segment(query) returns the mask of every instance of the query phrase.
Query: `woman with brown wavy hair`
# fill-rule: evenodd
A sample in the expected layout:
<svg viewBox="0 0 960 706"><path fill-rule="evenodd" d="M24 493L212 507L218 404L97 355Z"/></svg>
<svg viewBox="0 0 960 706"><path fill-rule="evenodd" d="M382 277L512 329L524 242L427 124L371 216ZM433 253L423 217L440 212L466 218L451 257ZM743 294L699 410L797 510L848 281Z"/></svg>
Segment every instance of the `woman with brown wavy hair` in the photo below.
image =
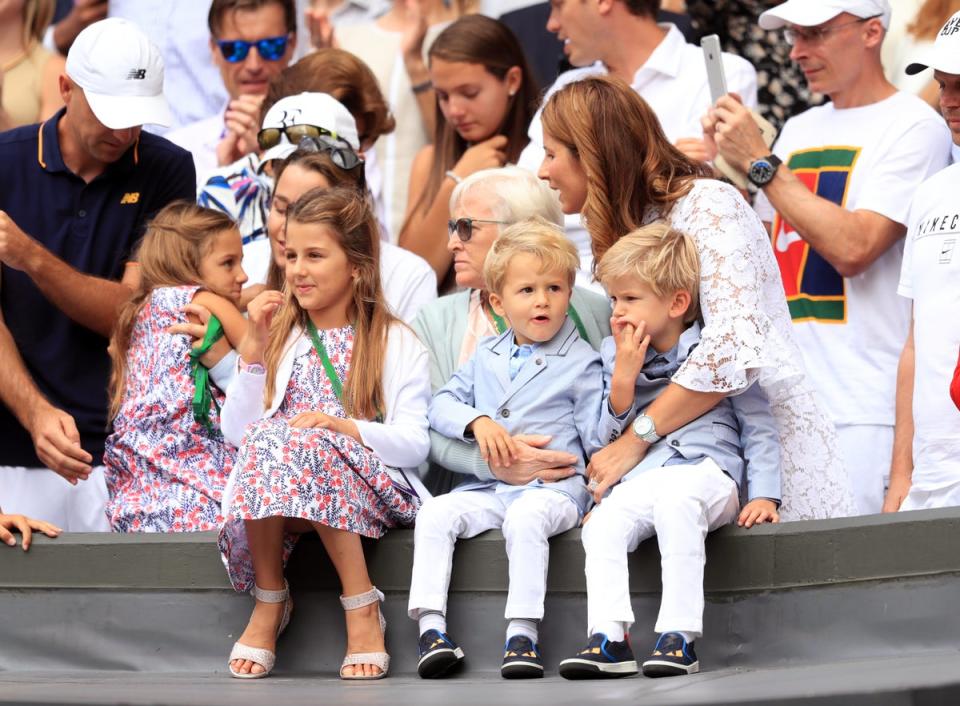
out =
<svg viewBox="0 0 960 706"><path fill-rule="evenodd" d="M429 78L437 95L434 142L420 150L413 163L410 176L407 216L399 237L399 244L426 259L436 271L438 282L443 283L453 261L448 246L447 222L450 217L449 200L456 184L474 172L516 162L528 141L527 130L537 102L537 86L518 41L506 25L481 15L469 15L454 22L437 37L429 51Z"/></svg>
<svg viewBox="0 0 960 706"><path fill-rule="evenodd" d="M805 382L780 276L766 231L759 219L734 187L710 178L704 168L688 159L668 142L653 111L625 82L610 77L585 79L566 86L551 97L543 111L545 158L538 175L558 191L564 213L581 213L590 234L596 261L623 235L654 220L665 219L675 229L694 237L701 262L701 302L704 325L701 342L645 414L653 419L657 435L666 435L710 410L724 396L738 394L757 380L768 397L781 436L783 519L806 519L848 515L854 512L848 478L840 462L834 430ZM650 445L633 434L626 434L593 456L588 472L604 490L641 461Z"/></svg>

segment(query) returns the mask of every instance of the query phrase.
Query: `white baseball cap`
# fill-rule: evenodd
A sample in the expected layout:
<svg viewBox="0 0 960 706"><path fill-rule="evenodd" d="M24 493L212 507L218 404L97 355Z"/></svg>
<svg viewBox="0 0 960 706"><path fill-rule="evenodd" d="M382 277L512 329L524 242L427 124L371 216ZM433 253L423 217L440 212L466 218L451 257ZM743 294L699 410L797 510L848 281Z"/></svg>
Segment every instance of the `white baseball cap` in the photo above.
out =
<svg viewBox="0 0 960 706"><path fill-rule="evenodd" d="M889 27L891 16L891 8L888 0L789 0L762 13L758 21L761 28L767 30L779 29L788 24L806 27L816 26L828 21L844 12L863 19L873 17L879 17L885 29Z"/></svg>
<svg viewBox="0 0 960 706"><path fill-rule="evenodd" d="M327 93L302 93L283 98L275 103L266 114L262 123L262 130L275 129L282 129L297 125L310 125L329 131L334 137L344 141L355 151L359 151L360 143L355 120L349 111L338 101ZM274 159L284 159L296 150L296 146L281 132L279 143L266 150L261 159L262 165Z"/></svg>
<svg viewBox="0 0 960 706"><path fill-rule="evenodd" d="M66 61L66 74L82 89L95 117L108 128L117 130L147 124L167 126L173 122L169 107L163 95L164 66L160 51L135 24L121 18L108 18L90 25L77 36L69 51Z"/></svg>
<svg viewBox="0 0 960 706"><path fill-rule="evenodd" d="M957 11L942 27L935 40L933 47L926 52L923 56L917 57L905 69L906 73L911 75L916 74L928 68L932 68L950 74L960 75L960 11Z"/></svg>

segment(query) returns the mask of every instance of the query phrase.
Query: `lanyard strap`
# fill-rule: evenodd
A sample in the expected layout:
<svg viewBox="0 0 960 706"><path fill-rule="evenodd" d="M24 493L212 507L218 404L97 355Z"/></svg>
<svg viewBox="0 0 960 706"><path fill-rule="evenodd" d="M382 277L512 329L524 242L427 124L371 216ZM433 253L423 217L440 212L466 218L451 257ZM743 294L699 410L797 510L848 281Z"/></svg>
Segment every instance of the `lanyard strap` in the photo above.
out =
<svg viewBox="0 0 960 706"><path fill-rule="evenodd" d="M572 304L568 306L567 315L572 319L577 329L580 336L584 341L588 341L586 331L582 321ZM505 320L493 310L491 305L489 312L494 322L495 327L498 333L502 334L507 330L507 326Z"/></svg>
<svg viewBox="0 0 960 706"><path fill-rule="evenodd" d="M331 362L324 344L320 338L317 329L312 320L308 320L308 331L312 340L315 349L320 359L335 395L342 405L342 384Z"/></svg>
<svg viewBox="0 0 960 706"><path fill-rule="evenodd" d="M213 405L219 413L219 405L213 395L210 384L208 369L200 362L200 358L207 353L210 349L224 334L221 323L216 316L211 315L208 322L205 336L200 346L192 348L189 355L191 363L191 374L193 378L195 387L192 405L194 419L210 432L214 432L214 427L210 419L210 410Z"/></svg>

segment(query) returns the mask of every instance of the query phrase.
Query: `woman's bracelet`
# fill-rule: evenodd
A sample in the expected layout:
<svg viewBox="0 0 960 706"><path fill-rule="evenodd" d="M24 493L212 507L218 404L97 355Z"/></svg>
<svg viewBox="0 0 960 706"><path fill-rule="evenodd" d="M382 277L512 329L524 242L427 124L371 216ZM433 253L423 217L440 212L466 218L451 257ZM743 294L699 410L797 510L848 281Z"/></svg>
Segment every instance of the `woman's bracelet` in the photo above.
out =
<svg viewBox="0 0 960 706"><path fill-rule="evenodd" d="M412 85L411 89L413 93L418 95L423 93L433 88L432 81L428 79L422 82Z"/></svg>
<svg viewBox="0 0 960 706"><path fill-rule="evenodd" d="M462 181L462 177L461 177L451 170L448 170L445 172L445 176L450 178L455 184L460 184Z"/></svg>

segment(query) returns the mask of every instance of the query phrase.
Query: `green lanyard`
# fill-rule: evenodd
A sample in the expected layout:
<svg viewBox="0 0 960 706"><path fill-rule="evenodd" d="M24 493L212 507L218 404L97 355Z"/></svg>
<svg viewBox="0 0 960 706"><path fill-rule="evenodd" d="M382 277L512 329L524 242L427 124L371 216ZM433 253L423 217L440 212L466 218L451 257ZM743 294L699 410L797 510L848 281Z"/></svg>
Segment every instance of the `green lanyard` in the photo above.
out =
<svg viewBox="0 0 960 706"><path fill-rule="evenodd" d="M324 344L318 335L318 331L312 320L308 320L308 331L312 340L315 349L321 361L336 397L342 403L342 384L333 365L332 364Z"/></svg>
<svg viewBox="0 0 960 706"><path fill-rule="evenodd" d="M573 321L581 338L589 342L582 320L571 303L568 308L567 314ZM507 329L506 321L493 310L492 305L488 310L493 319L496 330L500 334L504 333Z"/></svg>
<svg viewBox="0 0 960 706"><path fill-rule="evenodd" d="M221 323L216 316L210 315L204 339L199 347L192 348L189 355L191 363L191 374L193 378L195 389L192 404L194 419L210 432L214 433L215 429L210 419L210 410L213 405L219 413L219 405L213 395L210 386L208 369L200 362L200 358L207 353L210 349L224 334Z"/></svg>

